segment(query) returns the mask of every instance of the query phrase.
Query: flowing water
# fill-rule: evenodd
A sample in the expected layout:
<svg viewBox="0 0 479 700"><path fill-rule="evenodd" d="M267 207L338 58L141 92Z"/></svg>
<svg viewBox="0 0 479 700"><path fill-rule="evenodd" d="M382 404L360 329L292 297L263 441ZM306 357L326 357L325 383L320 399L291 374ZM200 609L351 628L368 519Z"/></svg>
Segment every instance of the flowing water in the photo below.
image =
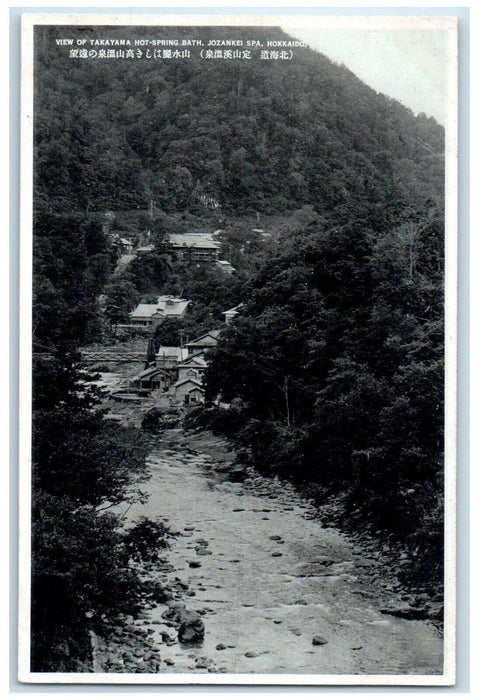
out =
<svg viewBox="0 0 479 700"><path fill-rule="evenodd" d="M214 447L194 452L181 442L154 449L149 457L150 479L142 488L148 495L147 503L135 504L128 513L132 519L144 516L166 520L173 531L181 533L173 542L166 559L172 567L171 579L185 586L184 601L188 609L201 612L205 627L204 641L195 645L172 642L162 655L168 659L169 671L181 673L216 671L232 673L375 674L442 674L442 636L430 622L399 619L379 612L384 605L401 603L399 594L386 590L377 577L377 564L371 556L364 556L354 543L337 529L321 526L308 502L297 495L292 487L279 481L252 474L239 484L216 469L221 461ZM160 646L166 605L157 605L148 611L145 622ZM314 635L319 635L326 643L312 645Z"/></svg>

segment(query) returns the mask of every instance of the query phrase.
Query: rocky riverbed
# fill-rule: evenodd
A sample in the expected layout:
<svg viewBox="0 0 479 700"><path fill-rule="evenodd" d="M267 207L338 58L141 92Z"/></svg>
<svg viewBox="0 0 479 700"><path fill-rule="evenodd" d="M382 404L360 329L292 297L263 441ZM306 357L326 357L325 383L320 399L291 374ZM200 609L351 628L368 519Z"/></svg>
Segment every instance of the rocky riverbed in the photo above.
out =
<svg viewBox="0 0 479 700"><path fill-rule="evenodd" d="M385 576L373 551L367 551L334 527L323 527L311 502L299 496L290 484L236 468L233 455L224 442L208 434L188 435L179 429L165 432L148 458L150 478L142 487L148 497L146 502L132 505L127 515L132 521L144 516L165 521L178 534L163 563L148 565L141 572L146 580L159 582L170 593L146 604L139 620L125 618L123 625L112 630L108 639L94 639L95 671L141 673L173 673L442 674L442 635L429 620L413 619L409 597L401 591L396 579Z"/></svg>

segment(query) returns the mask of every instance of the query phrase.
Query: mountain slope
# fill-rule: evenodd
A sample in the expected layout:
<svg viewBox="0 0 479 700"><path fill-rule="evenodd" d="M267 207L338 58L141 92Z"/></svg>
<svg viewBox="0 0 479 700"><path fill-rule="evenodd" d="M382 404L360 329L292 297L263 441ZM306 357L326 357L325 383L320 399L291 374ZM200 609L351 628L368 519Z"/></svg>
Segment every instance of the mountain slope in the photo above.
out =
<svg viewBox="0 0 479 700"><path fill-rule="evenodd" d="M310 205L325 216L361 201L388 205L400 212L409 207L417 209L439 201L443 193L443 130L433 119L417 118L407 109L364 85L350 71L308 48L294 49L292 61L260 60L260 49L253 51L251 60L204 60L194 48L189 59L102 60L69 58L69 48L56 46L53 39L62 34L58 28L39 27L36 39L35 143L36 153L36 208L43 210L114 211L149 208L150 204L168 212L207 213L218 202L221 213L238 215L256 211L268 213ZM148 28L68 28L68 34L88 39L96 37L187 37L208 39L211 28ZM288 38L280 29L240 28L214 28L215 38L235 37L266 42L267 37Z"/></svg>

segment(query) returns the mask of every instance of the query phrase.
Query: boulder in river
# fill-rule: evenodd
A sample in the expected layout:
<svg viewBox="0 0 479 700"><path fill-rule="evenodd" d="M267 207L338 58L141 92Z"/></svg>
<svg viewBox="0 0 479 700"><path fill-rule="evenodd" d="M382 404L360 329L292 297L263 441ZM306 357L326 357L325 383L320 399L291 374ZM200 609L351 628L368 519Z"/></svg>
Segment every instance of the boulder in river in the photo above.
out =
<svg viewBox="0 0 479 700"><path fill-rule="evenodd" d="M178 638L180 642L185 643L201 641L203 640L205 632L204 624L199 614L191 611L185 611L182 616L182 620L178 632Z"/></svg>
<svg viewBox="0 0 479 700"><path fill-rule="evenodd" d="M190 568L197 568L201 567L201 563L197 561L193 560L192 560L188 562Z"/></svg>
<svg viewBox="0 0 479 700"><path fill-rule="evenodd" d="M246 469L239 467L235 467L230 470L228 475L230 480L234 482L243 482L247 475L247 473Z"/></svg>
<svg viewBox="0 0 479 700"><path fill-rule="evenodd" d="M212 551L205 548L206 547L200 546L199 545L195 547L196 554L199 556L211 555L212 553Z"/></svg>
<svg viewBox="0 0 479 700"><path fill-rule="evenodd" d="M196 659L196 667L201 669L208 668L210 661L205 657L199 657L197 658Z"/></svg>
<svg viewBox="0 0 479 700"><path fill-rule="evenodd" d="M168 608L163 612L162 617L166 620L168 620L172 626L178 626L183 620L186 613L186 606L182 603L176 601L168 603Z"/></svg>

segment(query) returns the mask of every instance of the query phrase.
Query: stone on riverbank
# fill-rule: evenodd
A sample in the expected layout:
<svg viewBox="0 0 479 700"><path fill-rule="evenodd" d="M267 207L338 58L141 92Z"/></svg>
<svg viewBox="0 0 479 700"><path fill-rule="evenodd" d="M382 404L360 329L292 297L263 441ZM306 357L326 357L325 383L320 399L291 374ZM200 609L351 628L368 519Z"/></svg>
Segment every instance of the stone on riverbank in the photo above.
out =
<svg viewBox="0 0 479 700"><path fill-rule="evenodd" d="M400 607L383 608L379 610L382 614L389 615L400 618L404 619L413 620L422 620L427 618L428 616L427 612L423 609L419 608L415 608L410 606L405 605Z"/></svg>
<svg viewBox="0 0 479 700"><path fill-rule="evenodd" d="M184 604L175 602L169 604L168 610L163 613L163 617L168 619L179 627L178 632L178 638L180 642L184 643L196 641L201 641L204 637L204 624L199 613L187 610Z"/></svg>
<svg viewBox="0 0 479 700"><path fill-rule="evenodd" d="M196 553L198 556L211 555L212 551L208 549L201 545L197 545L195 548Z"/></svg>
<svg viewBox="0 0 479 700"><path fill-rule="evenodd" d="M202 669L208 668L209 664L210 664L210 660L205 657L198 657L196 660L196 667Z"/></svg>
<svg viewBox="0 0 479 700"><path fill-rule="evenodd" d="M199 641L203 640L205 632L204 624L199 615L190 612L191 617L180 625L178 632L178 638L181 643L186 643Z"/></svg>

